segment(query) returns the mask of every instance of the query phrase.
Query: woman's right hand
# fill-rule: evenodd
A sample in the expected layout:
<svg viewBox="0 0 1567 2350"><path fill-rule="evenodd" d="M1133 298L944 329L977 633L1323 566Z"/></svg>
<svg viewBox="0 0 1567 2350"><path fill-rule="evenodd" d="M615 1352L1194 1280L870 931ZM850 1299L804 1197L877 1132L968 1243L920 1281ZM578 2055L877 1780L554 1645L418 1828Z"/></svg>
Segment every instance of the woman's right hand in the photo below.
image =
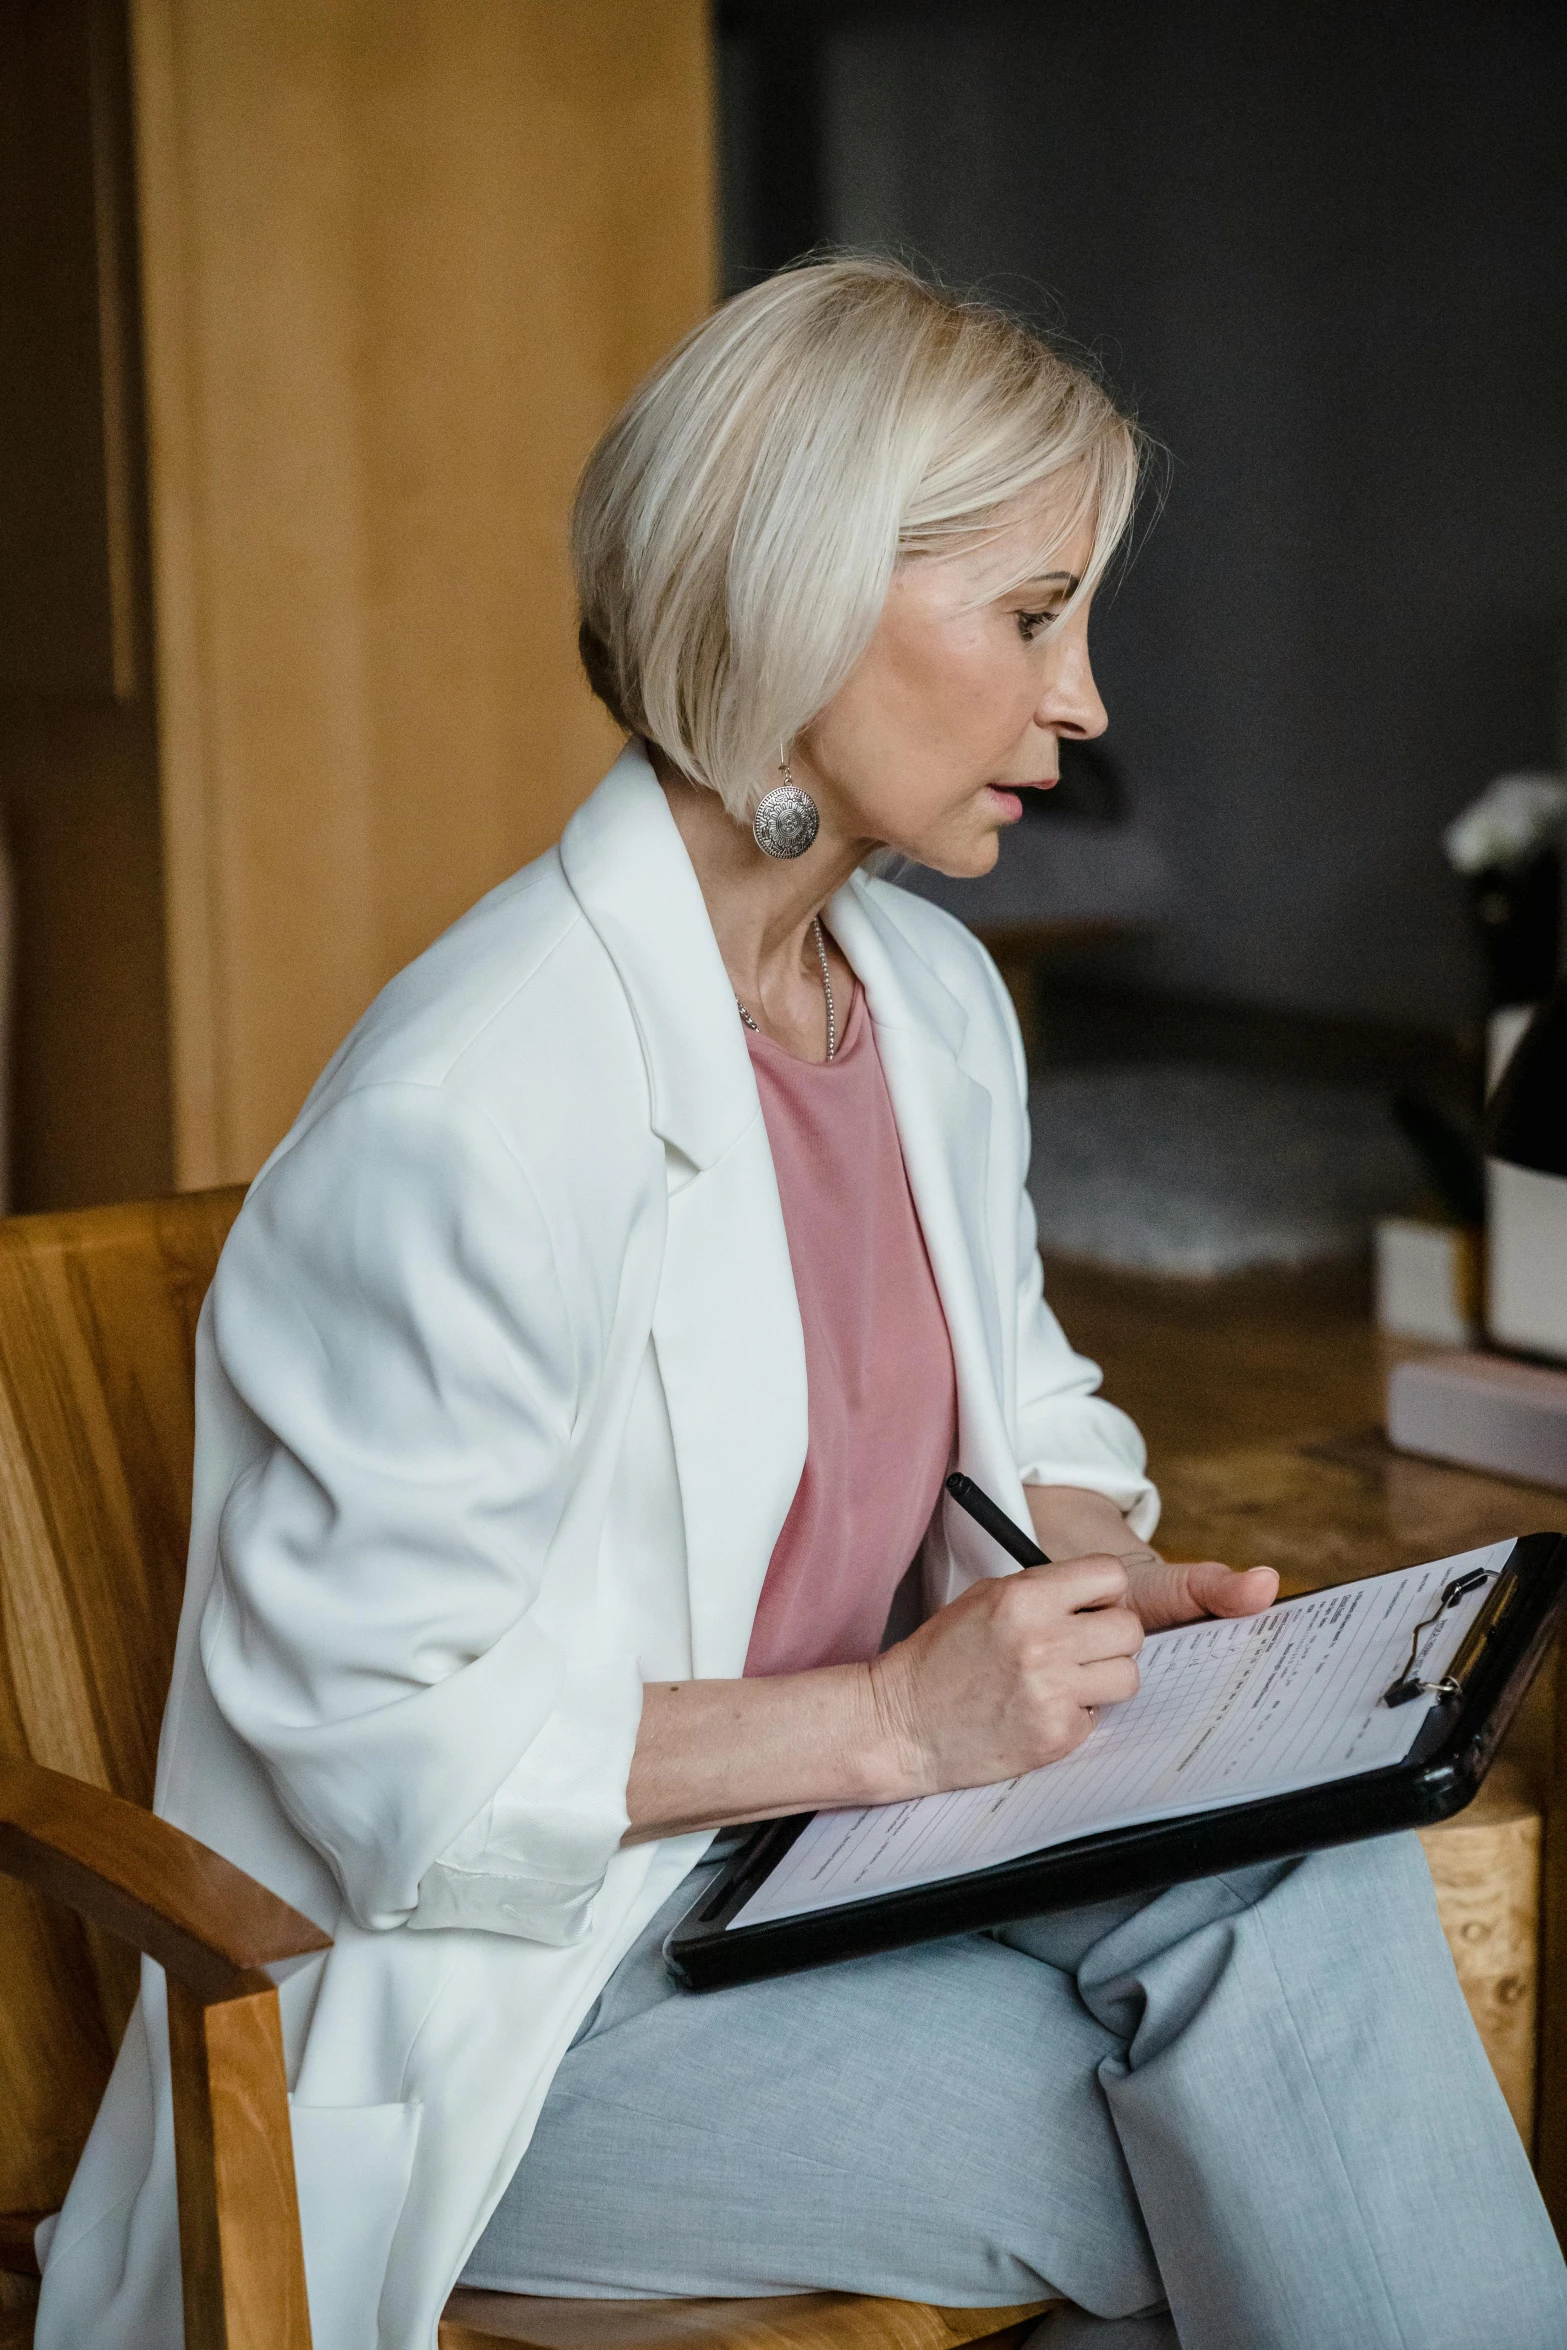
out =
<svg viewBox="0 0 1567 2350"><path fill-rule="evenodd" d="M1097 1709L1135 1694L1143 1627L1128 1601L1127 1569L1116 1555L1094 1553L978 1583L876 1660L771 1676L648 1684L627 1793L628 1842L821 1808L852 1808L1005 1780L1065 1756L1091 1734Z"/></svg>
<svg viewBox="0 0 1567 2350"><path fill-rule="evenodd" d="M906 1796L1000 1782L1064 1757L1090 1736L1100 1706L1124 1702L1137 1692L1143 1628L1128 1600L1128 1577L1121 1560L1109 1554L1096 1554L977 1582L869 1667L877 1715Z"/></svg>

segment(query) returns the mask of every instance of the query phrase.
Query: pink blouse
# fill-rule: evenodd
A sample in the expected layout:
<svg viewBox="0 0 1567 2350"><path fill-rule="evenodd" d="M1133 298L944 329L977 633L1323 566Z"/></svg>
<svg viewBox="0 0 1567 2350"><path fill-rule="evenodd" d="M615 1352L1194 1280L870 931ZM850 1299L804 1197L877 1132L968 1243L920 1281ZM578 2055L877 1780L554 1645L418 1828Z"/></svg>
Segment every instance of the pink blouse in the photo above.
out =
<svg viewBox="0 0 1567 2350"><path fill-rule="evenodd" d="M906 1174L895 1119L863 993L858 988L833 1062L803 1063L758 1033L746 1032L777 1177L803 1329L808 1388L808 1449L800 1484L771 1556L744 1672L763 1676L870 1658L879 1648L893 1596L929 1525L956 1443L956 1383L949 1337Z"/></svg>

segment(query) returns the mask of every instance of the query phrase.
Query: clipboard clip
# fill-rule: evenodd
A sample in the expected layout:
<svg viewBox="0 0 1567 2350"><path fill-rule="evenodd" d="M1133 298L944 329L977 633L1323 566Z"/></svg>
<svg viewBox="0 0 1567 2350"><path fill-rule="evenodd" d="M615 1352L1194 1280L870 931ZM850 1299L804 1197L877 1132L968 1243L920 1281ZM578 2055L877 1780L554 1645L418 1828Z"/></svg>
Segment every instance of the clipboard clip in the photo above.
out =
<svg viewBox="0 0 1567 2350"><path fill-rule="evenodd" d="M1447 1674L1433 1681L1419 1678L1420 1643L1448 1611L1499 1573L1496 1569L1475 1568L1446 1583L1430 1613L1415 1628L1411 1636L1410 1655L1403 1673L1387 1688L1382 1703L1391 1708L1401 1706L1421 1696L1432 1696L1445 1701L1463 1696L1463 1674L1490 1628L1485 1610L1476 1621Z"/></svg>

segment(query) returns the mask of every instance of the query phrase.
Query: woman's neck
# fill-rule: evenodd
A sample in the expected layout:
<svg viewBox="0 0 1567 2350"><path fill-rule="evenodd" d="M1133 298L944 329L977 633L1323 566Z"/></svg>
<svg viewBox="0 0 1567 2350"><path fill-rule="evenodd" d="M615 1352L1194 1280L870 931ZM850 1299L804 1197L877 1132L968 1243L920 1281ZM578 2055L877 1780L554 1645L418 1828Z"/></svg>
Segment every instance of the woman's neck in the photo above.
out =
<svg viewBox="0 0 1567 2350"><path fill-rule="evenodd" d="M873 843L834 838L829 813L823 808L818 836L804 856L787 862L771 859L758 848L750 832L729 815L715 792L680 778L660 753L651 759L696 874L721 955L736 996L764 1032L800 1058L819 1060L824 1054L821 975L814 924L829 898L850 878ZM853 976L829 940L828 949L834 984L846 1007Z"/></svg>

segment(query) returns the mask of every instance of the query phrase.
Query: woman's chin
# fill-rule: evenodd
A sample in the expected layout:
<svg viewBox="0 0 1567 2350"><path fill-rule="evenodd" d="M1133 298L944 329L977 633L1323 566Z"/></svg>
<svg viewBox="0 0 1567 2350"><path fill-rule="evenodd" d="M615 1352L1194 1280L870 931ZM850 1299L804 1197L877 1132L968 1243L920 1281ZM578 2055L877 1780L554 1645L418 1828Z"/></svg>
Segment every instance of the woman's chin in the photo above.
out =
<svg viewBox="0 0 1567 2350"><path fill-rule="evenodd" d="M949 878L979 878L993 869L1000 853L1000 827L992 824L958 838L946 837L911 846L903 852L919 863Z"/></svg>

